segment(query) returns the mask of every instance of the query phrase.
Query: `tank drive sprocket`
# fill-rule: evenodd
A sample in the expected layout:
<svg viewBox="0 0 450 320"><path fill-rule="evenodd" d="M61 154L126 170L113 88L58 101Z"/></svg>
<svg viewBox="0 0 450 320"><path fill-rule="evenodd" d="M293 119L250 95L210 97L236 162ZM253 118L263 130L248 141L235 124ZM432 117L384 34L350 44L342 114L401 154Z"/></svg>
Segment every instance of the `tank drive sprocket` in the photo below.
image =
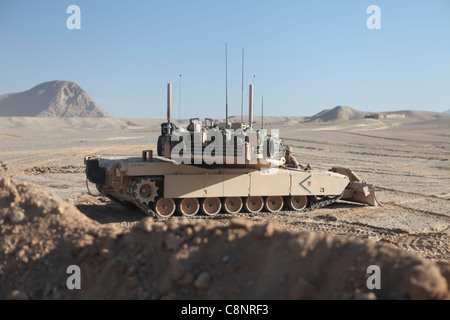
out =
<svg viewBox="0 0 450 320"><path fill-rule="evenodd" d="M130 181L128 191L131 197L140 204L144 204L144 205L148 206L155 201L155 199L158 195L158 189L159 189L156 185L156 181L152 181L149 177L141 177Z"/></svg>

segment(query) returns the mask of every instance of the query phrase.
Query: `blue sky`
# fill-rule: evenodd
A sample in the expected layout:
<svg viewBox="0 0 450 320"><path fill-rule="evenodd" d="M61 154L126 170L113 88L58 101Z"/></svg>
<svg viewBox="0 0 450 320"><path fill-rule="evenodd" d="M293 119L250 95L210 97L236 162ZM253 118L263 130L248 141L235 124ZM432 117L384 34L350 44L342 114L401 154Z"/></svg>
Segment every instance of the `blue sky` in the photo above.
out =
<svg viewBox="0 0 450 320"><path fill-rule="evenodd" d="M178 118L179 104L181 117L225 117L225 42L228 47L228 94L230 115L241 115L241 53L245 47L245 72L244 115L248 108L248 85L255 83L256 116L260 114L260 100L264 97L265 115L307 116L338 105L346 105L364 111L383 111L407 109L437 111L450 110L450 0L359 0L273 1L255 0L228 1L201 0L170 1L41 0L0 0L0 94L23 91L45 81L58 80L74 81L87 91L99 105L113 116L129 118L165 118L166 83L173 83L173 117ZM81 30L70 30L66 27L67 7L74 4L81 8ZM368 6L374 4L381 8L381 30L369 30L366 25ZM179 95L181 74L181 102Z"/></svg>

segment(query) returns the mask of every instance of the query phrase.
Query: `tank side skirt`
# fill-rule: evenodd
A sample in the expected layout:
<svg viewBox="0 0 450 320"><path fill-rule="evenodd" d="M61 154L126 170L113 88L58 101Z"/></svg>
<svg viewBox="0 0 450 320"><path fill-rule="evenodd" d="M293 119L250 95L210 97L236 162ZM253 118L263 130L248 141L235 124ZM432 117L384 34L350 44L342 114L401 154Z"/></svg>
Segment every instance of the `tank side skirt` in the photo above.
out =
<svg viewBox="0 0 450 320"><path fill-rule="evenodd" d="M292 173L288 172L283 172L273 175L265 175L257 171L244 174L232 174L224 173L202 174L198 175L194 174L170 174L165 176L164 191L164 196L170 198L188 198L195 197L199 198L214 197L227 197L238 196L242 197L255 196L335 196L340 195L348 184L348 178L344 176L311 172Z"/></svg>

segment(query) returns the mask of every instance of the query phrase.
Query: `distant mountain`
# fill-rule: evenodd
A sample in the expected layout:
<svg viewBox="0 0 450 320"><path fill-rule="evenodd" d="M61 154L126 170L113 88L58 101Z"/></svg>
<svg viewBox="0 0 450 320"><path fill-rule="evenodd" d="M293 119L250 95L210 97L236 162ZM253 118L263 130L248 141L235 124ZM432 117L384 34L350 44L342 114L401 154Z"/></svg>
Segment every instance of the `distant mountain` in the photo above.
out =
<svg viewBox="0 0 450 320"><path fill-rule="evenodd" d="M53 81L40 84L27 91L16 93L7 94L0 96L0 117L18 116L27 117L65 117L69 118L78 117L109 117L109 115L97 105L90 95L75 83L67 81Z"/></svg>
<svg viewBox="0 0 450 320"><path fill-rule="evenodd" d="M326 109L313 116L306 119L305 122L320 122L341 121L354 120L359 119L363 119L367 114L366 112L362 112L354 109L347 106L338 106L332 109Z"/></svg>
<svg viewBox="0 0 450 320"><path fill-rule="evenodd" d="M443 113L448 114L450 114L450 109L448 110L443 112Z"/></svg>
<svg viewBox="0 0 450 320"><path fill-rule="evenodd" d="M305 118L304 122L313 122L317 123L330 122L338 122L352 120L365 119L400 119L404 118L420 120L446 119L450 119L449 115L437 112L409 110L386 112L362 112L346 106L338 106L332 109L326 109L311 117Z"/></svg>

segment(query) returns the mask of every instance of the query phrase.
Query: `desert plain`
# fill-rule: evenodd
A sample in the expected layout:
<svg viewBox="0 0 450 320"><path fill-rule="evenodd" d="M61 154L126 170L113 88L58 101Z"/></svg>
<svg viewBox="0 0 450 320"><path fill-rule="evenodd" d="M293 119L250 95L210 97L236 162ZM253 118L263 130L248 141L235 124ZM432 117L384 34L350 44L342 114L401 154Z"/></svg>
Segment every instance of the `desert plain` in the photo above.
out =
<svg viewBox="0 0 450 320"><path fill-rule="evenodd" d="M372 118L306 123L301 118L265 117L265 127L278 129L285 143L293 146L295 156L302 165L310 164L313 169L327 170L334 166L348 167L365 180L376 185L376 196L382 206L374 207L342 201L307 213L283 212L276 214L263 213L256 215L222 213L212 218L175 216L167 220L157 220L132 207L126 207L99 194L94 185L86 181L83 159L88 155L139 157L143 150L155 149L162 120L152 119L0 117L0 177L4 200L0 228L2 236L0 250L0 298L39 299L79 298L174 299L251 299L356 298L421 299L449 297L450 265L450 117L418 113L404 118L376 119ZM83 271L83 289L73 294L65 288L67 264L78 264ZM366 266L381 264L383 290L371 291L366 286ZM49 218L54 212L48 208L57 208L57 218ZM14 207L20 210L14 215Z"/></svg>

